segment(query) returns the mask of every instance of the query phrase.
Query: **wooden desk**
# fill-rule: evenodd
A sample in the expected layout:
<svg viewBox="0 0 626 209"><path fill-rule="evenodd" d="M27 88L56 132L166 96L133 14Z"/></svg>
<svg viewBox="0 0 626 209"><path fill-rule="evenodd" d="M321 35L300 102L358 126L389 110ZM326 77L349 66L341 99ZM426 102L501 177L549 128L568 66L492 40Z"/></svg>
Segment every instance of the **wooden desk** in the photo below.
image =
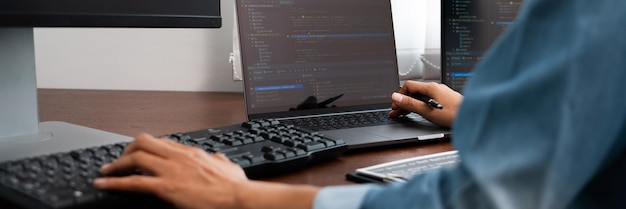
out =
<svg viewBox="0 0 626 209"><path fill-rule="evenodd" d="M134 136L141 132L146 132L155 135L160 135L237 124L246 120L243 97L242 93L173 92L135 91L71 90L39 89L39 113L41 121L63 121L129 136ZM297 172L266 179L270 181L299 184L309 184L321 186L344 184L353 184L345 179L344 174L358 168L399 159L452 150L452 145L448 142L426 144L407 144L396 146L354 151L350 151L336 160L311 166Z"/></svg>

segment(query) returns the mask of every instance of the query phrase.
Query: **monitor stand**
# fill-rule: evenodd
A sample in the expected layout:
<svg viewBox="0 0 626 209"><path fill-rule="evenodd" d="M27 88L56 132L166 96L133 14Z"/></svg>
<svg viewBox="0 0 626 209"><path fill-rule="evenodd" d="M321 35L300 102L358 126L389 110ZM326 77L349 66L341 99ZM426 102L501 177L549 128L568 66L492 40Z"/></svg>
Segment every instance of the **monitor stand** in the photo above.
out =
<svg viewBox="0 0 626 209"><path fill-rule="evenodd" d="M0 27L0 158L0 162L36 156L113 143L132 141L130 137L58 121L52 122L39 122L38 116L34 42L33 28L26 27L20 28L12 28Z"/></svg>

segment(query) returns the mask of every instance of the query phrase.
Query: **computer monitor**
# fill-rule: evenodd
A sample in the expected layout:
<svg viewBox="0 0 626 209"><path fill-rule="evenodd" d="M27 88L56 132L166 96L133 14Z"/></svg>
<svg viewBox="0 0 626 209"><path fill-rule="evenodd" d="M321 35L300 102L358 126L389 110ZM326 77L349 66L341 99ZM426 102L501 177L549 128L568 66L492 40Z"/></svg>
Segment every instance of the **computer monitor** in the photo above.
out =
<svg viewBox="0 0 626 209"><path fill-rule="evenodd" d="M15 159L110 143L130 140L129 137L62 122L39 122L38 116L33 27L138 27L161 28L221 28L220 0L94 0L90 1L78 0L2 0L0 5L0 162Z"/></svg>
<svg viewBox="0 0 626 209"><path fill-rule="evenodd" d="M442 64L441 69L442 75L442 82L457 91L462 92L466 82L472 75L472 70L492 44L497 38L513 24L522 5L522 0L468 0L464 1L454 0L442 0Z"/></svg>

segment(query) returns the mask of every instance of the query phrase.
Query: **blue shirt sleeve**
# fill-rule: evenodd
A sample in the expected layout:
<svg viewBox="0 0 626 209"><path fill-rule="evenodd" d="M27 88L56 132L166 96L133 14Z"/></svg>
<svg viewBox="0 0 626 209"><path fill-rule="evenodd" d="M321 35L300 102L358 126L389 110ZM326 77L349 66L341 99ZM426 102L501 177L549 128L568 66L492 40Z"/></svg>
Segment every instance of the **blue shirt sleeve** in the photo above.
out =
<svg viewBox="0 0 626 209"><path fill-rule="evenodd" d="M623 194L626 194L626 127L626 37L626 0L527 0L517 19L517 23L504 34L474 71L474 76L465 87L464 100L453 126L453 143L459 154L461 161L457 166L416 176L406 184L371 188L366 195L360 208L586 208L626 208Z"/></svg>
<svg viewBox="0 0 626 209"><path fill-rule="evenodd" d="M375 186L373 185L366 184L364 185L338 186L326 187L321 190L316 196L314 202L313 209L356 209L360 207L361 203L365 196L368 190Z"/></svg>

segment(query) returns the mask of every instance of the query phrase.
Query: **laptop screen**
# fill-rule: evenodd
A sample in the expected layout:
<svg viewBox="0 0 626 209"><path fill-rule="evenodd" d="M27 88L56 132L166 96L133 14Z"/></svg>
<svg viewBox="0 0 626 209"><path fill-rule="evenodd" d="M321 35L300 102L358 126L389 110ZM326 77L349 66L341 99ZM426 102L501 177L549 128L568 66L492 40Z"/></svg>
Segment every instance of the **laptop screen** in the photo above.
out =
<svg viewBox="0 0 626 209"><path fill-rule="evenodd" d="M248 116L279 113L283 116L305 115L312 113L320 113L381 106L390 107L390 94L398 89L399 83L390 1L385 0L236 0L240 37L245 94Z"/></svg>
<svg viewBox="0 0 626 209"><path fill-rule="evenodd" d="M483 55L497 38L513 24L515 19L522 4L522 0L474 0L470 1L443 1L442 8L442 49L443 53L442 76L442 83L446 84L451 88L462 93L466 81L472 76L472 71L474 67L481 59Z"/></svg>

